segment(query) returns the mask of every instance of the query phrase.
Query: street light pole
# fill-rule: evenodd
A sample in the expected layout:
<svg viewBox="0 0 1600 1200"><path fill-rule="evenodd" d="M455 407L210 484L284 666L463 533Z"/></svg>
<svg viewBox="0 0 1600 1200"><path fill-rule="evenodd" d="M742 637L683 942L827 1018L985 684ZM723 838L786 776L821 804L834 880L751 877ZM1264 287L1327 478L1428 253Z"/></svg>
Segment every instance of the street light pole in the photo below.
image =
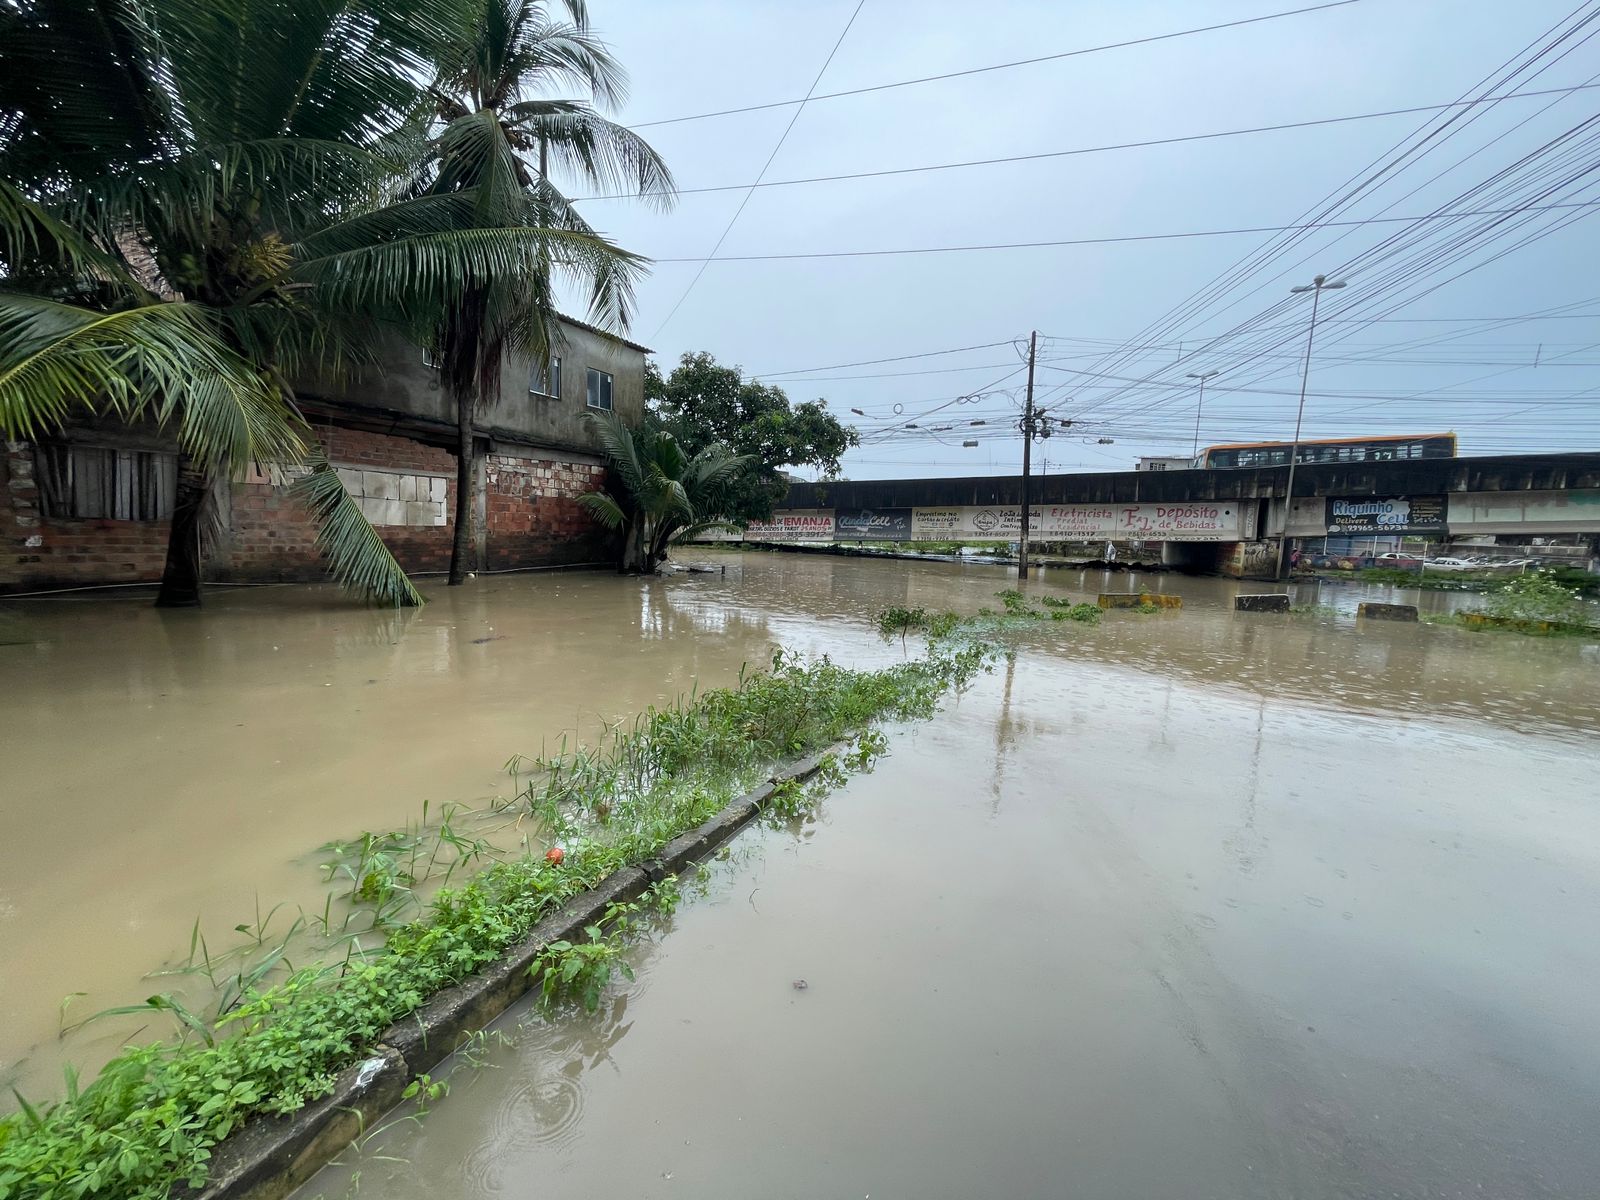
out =
<svg viewBox="0 0 1600 1200"><path fill-rule="evenodd" d="M1316 324L1321 291L1339 289L1346 286L1345 281L1327 281L1326 276L1318 274L1311 284L1298 286L1291 289L1292 294L1313 293L1313 305L1303 366L1302 379L1294 438L1289 455L1283 522L1278 549L1276 579L1281 580L1285 578L1287 558L1285 553L1288 537L1288 530L1293 508L1293 492Z"/></svg>
<svg viewBox="0 0 1600 1200"><path fill-rule="evenodd" d="M1192 458L1198 459L1198 446L1201 422L1201 414L1203 406L1204 389L1206 381L1220 373L1219 369L1201 373L1189 373L1187 377L1198 381L1199 386L1198 391L1196 419Z"/></svg>

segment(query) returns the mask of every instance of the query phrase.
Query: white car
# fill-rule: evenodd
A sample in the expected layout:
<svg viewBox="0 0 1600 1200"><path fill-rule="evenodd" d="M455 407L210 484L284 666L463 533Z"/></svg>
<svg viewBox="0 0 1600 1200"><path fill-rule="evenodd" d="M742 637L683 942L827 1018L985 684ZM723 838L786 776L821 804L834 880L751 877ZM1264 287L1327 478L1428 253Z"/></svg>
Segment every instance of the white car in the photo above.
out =
<svg viewBox="0 0 1600 1200"><path fill-rule="evenodd" d="M1426 563L1426 568L1430 570L1453 571L1467 571L1480 569L1478 565L1458 558L1450 557L1430 558Z"/></svg>

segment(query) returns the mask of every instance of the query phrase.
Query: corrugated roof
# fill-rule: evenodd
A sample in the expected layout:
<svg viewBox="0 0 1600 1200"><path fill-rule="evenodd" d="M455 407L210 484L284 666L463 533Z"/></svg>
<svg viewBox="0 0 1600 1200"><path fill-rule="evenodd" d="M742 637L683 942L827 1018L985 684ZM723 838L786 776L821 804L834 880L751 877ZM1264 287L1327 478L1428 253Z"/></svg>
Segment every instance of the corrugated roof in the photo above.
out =
<svg viewBox="0 0 1600 1200"><path fill-rule="evenodd" d="M558 319L570 325L616 342L628 347L646 354L654 353L650 348L630 340L611 331L558 312Z"/></svg>

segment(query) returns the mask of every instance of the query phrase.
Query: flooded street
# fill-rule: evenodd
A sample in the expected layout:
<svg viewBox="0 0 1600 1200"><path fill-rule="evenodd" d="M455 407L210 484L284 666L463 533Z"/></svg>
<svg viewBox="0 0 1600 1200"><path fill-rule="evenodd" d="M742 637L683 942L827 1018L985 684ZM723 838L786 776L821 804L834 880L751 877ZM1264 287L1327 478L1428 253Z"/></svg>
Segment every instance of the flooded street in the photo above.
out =
<svg viewBox="0 0 1600 1200"><path fill-rule="evenodd" d="M639 978L613 990L597 1015L550 1021L513 1009L426 1118L382 1133L311 1182L303 1196L626 1196L1582 1197L1600 1176L1600 946L1592 934L1600 917L1600 646L1353 619L1358 599L1411 599L1388 588L1296 584L1300 614L1236 615L1231 598L1269 585L1145 575L1135 584L1184 596L1182 612L1057 623L929 722L892 729L888 756L832 794L811 826L747 831L672 919L632 951ZM727 571L643 581L591 574L496 577L453 591L437 585L420 614L368 613L314 588L268 588L222 593L201 613L159 613L130 598L4 602L0 702L8 775L0 843L0 1057L6 1082L50 1093L64 1057L90 1063L137 1027L105 1025L57 1042L58 1002L76 991L84 1014L164 989L141 974L184 954L195 917L220 942L261 903L319 907L327 890L314 864L321 842L416 819L424 801L477 803L511 788L506 759L736 676L778 644L872 666L906 653L877 637L872 617L887 605L976 612L1013 581L1005 568L780 554L697 553ZM1027 591L1075 598L1129 587L1129 576L1046 570Z"/></svg>

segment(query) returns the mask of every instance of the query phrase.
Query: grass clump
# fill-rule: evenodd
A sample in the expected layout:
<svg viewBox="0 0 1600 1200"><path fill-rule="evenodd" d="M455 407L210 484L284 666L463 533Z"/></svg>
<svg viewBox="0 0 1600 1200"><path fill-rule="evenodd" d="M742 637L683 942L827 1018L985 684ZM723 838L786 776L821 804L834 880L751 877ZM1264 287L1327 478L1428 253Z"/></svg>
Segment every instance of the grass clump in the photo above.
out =
<svg viewBox="0 0 1600 1200"><path fill-rule="evenodd" d="M1415 587L1427 590L1450 591L1478 591L1486 587L1489 581L1487 576L1463 573L1454 573L1447 575L1441 572L1423 573L1416 569L1386 567L1362 568L1355 573L1355 577L1365 583Z"/></svg>
<svg viewBox="0 0 1600 1200"><path fill-rule="evenodd" d="M559 864L533 853L494 863L462 884L439 891L416 918L388 930L381 949L353 949L342 963L299 968L277 982L251 986L198 1038L130 1047L81 1090L70 1073L62 1100L0 1117L0 1195L12 1200L73 1200L93 1196L159 1200L178 1184L201 1185L214 1147L254 1115L291 1112L329 1091L337 1073L371 1051L385 1027L501 955L556 906L617 870L652 857L672 838L706 819L788 757L818 750L849 735L866 734L848 758L864 764L883 743L869 732L874 722L930 716L946 691L963 687L989 662L992 648L973 643L877 671L852 671L825 658L807 662L779 651L768 670L743 675L737 687L707 693L639 717L631 729L614 731L596 748L578 748L538 761L539 775L518 799L566 844ZM620 967L608 947L632 919L633 913L608 914L587 942L554 947L543 966L551 1003L568 996L587 1006ZM373 901L402 894L419 870L411 841L342 847L333 870Z"/></svg>
<svg viewBox="0 0 1600 1200"><path fill-rule="evenodd" d="M1425 614L1424 619L1435 624L1447 624L1477 631L1498 631L1540 636L1591 636L1600 630L1593 622L1590 611L1576 588L1565 584L1552 572L1531 571L1495 586L1483 608L1448 614Z"/></svg>
<svg viewBox="0 0 1600 1200"><path fill-rule="evenodd" d="M1508 620L1538 622L1551 622L1564 625L1587 625L1588 613L1578 591L1544 572L1530 572L1499 585L1489 596L1485 610L1492 616Z"/></svg>

